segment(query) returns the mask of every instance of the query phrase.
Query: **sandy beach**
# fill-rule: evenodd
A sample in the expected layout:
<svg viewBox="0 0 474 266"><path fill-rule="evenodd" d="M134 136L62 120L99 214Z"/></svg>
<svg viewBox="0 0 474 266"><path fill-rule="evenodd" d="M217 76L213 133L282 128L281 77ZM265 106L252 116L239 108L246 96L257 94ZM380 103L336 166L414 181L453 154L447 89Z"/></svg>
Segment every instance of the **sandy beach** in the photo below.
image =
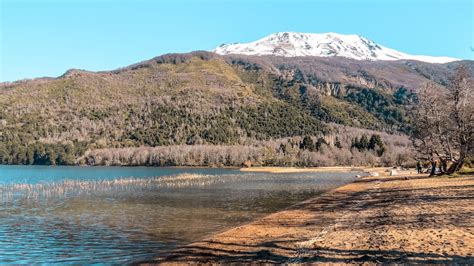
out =
<svg viewBox="0 0 474 266"><path fill-rule="evenodd" d="M397 175L411 175L416 174L416 169L399 170L389 167L362 167L340 166L332 166L330 167L306 167L302 168L296 167L260 167L240 168L240 171L245 172L254 172L277 173L307 173L330 172L339 172L343 173L354 172L376 173L380 176L388 175L391 170L397 171Z"/></svg>
<svg viewBox="0 0 474 266"><path fill-rule="evenodd" d="M230 263L234 262L275 263L293 263L308 262L331 263L474 263L474 176L466 176L454 178L440 177L430 178L425 175L397 176L364 177L355 182L326 193L321 196L303 202L245 225L234 228L178 249L152 262L175 264L194 262L203 263Z"/></svg>
<svg viewBox="0 0 474 266"><path fill-rule="evenodd" d="M241 168L240 171L247 172L256 172L277 173L293 173L316 172L343 172L360 171L364 171L364 168L360 167L346 167L342 166L340 167L334 166L336 167L308 167L304 168L290 167L259 167ZM383 168L384 170L387 168Z"/></svg>

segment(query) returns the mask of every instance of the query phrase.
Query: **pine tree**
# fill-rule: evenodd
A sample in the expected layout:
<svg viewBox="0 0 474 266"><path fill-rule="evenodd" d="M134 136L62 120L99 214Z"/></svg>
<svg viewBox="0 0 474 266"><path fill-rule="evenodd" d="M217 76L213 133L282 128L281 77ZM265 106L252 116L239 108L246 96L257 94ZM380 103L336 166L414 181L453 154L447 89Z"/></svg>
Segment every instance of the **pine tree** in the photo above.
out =
<svg viewBox="0 0 474 266"><path fill-rule="evenodd" d="M362 135L360 139L358 145L359 143L359 150L367 150L369 145L369 141L366 135Z"/></svg>
<svg viewBox="0 0 474 266"><path fill-rule="evenodd" d="M339 139L338 138L337 136L335 140L334 146L340 149L342 149L342 145Z"/></svg>
<svg viewBox="0 0 474 266"><path fill-rule="evenodd" d="M300 145L300 149L312 151L314 151L315 148L314 143L311 137L309 136L305 136L302 141Z"/></svg>
<svg viewBox="0 0 474 266"><path fill-rule="evenodd" d="M323 144L327 145L328 144L325 139L320 137L321 138L318 138L316 143L315 146L316 150L319 151L320 151L321 148Z"/></svg>

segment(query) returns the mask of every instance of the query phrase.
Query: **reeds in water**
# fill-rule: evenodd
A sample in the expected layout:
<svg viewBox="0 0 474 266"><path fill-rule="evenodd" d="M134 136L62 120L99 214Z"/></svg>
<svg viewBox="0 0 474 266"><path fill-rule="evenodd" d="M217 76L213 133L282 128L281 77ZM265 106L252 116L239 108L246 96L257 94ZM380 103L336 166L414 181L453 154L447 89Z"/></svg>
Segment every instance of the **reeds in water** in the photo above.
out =
<svg viewBox="0 0 474 266"><path fill-rule="evenodd" d="M20 197L28 199L33 199L65 196L84 195L90 195L96 193L122 191L131 191L143 189L175 189L197 187L205 187L217 184L223 184L227 182L233 182L246 179L254 178L254 175L212 175L190 174L186 173L181 175L144 178L123 178L96 180L81 180L67 179L57 182L30 184L25 183L0 185L0 197L2 201L6 201ZM265 178L261 176L258 178Z"/></svg>

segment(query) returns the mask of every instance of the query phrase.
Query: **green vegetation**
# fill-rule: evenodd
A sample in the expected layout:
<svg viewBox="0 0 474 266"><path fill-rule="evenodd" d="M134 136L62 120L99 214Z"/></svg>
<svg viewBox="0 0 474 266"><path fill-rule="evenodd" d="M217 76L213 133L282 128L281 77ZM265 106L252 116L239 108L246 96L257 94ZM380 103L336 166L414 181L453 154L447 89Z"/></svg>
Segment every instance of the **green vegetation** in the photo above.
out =
<svg viewBox="0 0 474 266"><path fill-rule="evenodd" d="M84 154L87 147L80 143L66 144L46 144L37 142L37 143L30 144L25 147L23 144L14 142L8 142L0 144L0 162L3 164L49 165L69 165L76 164L77 158Z"/></svg>
<svg viewBox="0 0 474 266"><path fill-rule="evenodd" d="M407 130L406 126L409 124L407 118L406 107L401 104L408 104L409 98L413 97L405 88L401 87L395 92L393 96L389 95L378 90L365 88L351 88L344 99L350 102L355 103L363 108L370 113L375 115L380 121L382 121L391 128L394 128L402 130Z"/></svg>

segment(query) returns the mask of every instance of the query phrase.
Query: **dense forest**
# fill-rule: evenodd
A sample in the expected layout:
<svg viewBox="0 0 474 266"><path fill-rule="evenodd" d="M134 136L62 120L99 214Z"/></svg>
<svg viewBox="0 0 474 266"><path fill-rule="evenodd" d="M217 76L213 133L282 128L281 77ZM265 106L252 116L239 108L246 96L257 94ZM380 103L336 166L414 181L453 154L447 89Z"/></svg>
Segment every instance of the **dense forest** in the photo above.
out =
<svg viewBox="0 0 474 266"><path fill-rule="evenodd" d="M409 132L410 124L406 114L408 104L416 99L416 89L423 81L432 80L441 85L447 82L453 66L446 64L440 66L408 62L393 62L382 65L368 62L363 66L353 60L303 59L299 58L283 60L277 57L219 56L205 51L186 54L165 55L118 70L106 72L91 72L72 69L59 78L45 78L0 84L0 164L115 164L184 165L183 161L175 159L167 147L176 147L189 156L187 164L200 165L226 165L239 166L245 162L261 165L320 165L361 164L380 165L397 164L394 151L398 146L389 141L390 137ZM353 130L343 136L337 125L342 125ZM159 159L143 159L141 154L159 154ZM114 154L126 152L128 159L117 160ZM207 152L211 158L197 154L196 148ZM233 150L238 150L242 155L232 155ZM369 130L355 134L359 128ZM335 158L339 154L345 154L346 158ZM221 153L230 153L222 158Z"/></svg>

